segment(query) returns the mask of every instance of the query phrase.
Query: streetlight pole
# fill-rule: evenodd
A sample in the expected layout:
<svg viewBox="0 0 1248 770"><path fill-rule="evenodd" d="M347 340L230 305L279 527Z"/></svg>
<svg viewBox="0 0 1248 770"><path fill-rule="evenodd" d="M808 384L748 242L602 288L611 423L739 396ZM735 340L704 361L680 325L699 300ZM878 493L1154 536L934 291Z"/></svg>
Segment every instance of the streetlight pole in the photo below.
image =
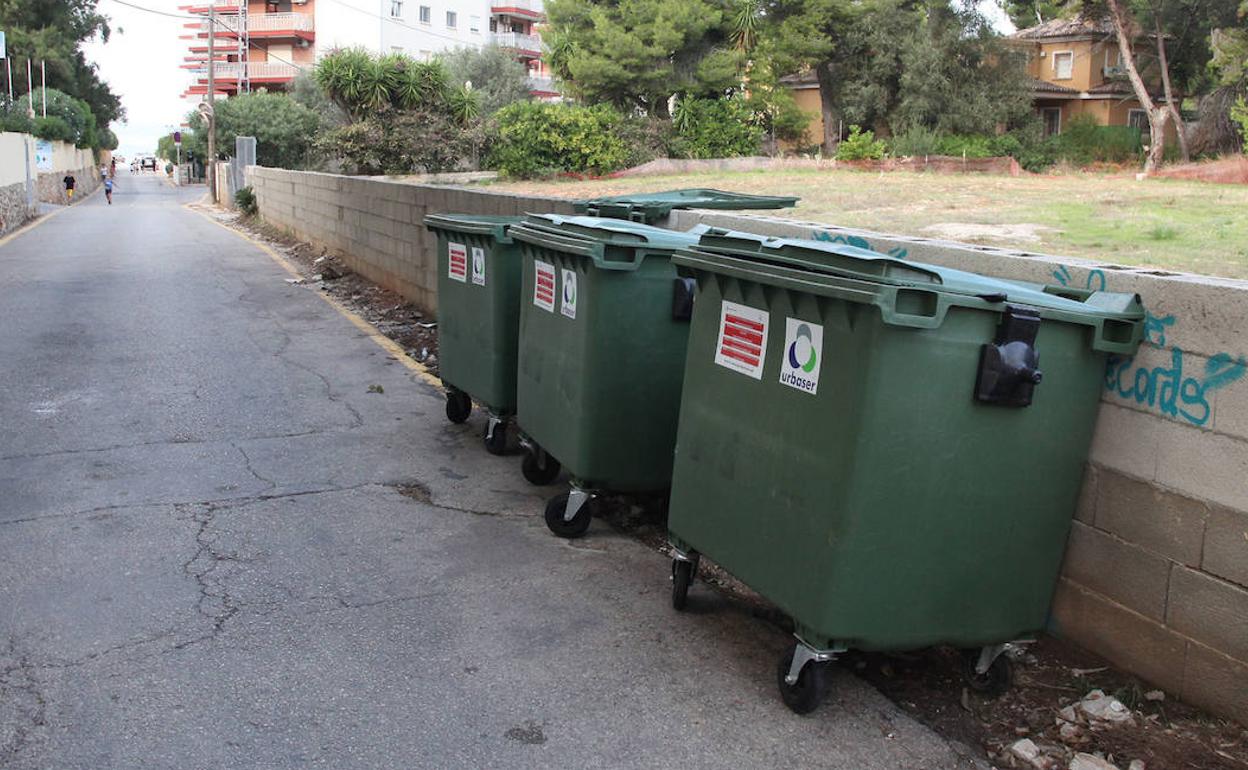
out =
<svg viewBox="0 0 1248 770"><path fill-rule="evenodd" d="M217 202L215 175L212 171L212 165L215 159L215 112L214 108L215 80L214 63L215 53L215 0L209 0L208 60L208 76L207 95L210 109L205 116L208 122L207 157L205 161L205 170L208 180L210 195L213 202Z"/></svg>

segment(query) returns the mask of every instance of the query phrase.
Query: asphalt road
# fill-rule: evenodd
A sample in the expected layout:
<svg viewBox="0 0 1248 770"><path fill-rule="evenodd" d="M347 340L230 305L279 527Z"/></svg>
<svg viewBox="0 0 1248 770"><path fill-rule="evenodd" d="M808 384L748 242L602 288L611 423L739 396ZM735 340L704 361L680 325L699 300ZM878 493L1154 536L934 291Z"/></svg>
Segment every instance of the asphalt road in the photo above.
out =
<svg viewBox="0 0 1248 770"><path fill-rule="evenodd" d="M442 394L416 376L260 251L182 205L203 193L122 173L111 208L98 193L3 245L0 255L0 768L824 767L853 769L966 767L960 753L849 673L837 672L832 698L810 718L793 716L777 700L774 666L790 640L703 585L695 586L688 615L669 609L668 559L596 522L585 540L566 543L548 535L540 516L545 495L520 479L517 458L493 458L479 447L480 416L459 427L444 421Z"/></svg>

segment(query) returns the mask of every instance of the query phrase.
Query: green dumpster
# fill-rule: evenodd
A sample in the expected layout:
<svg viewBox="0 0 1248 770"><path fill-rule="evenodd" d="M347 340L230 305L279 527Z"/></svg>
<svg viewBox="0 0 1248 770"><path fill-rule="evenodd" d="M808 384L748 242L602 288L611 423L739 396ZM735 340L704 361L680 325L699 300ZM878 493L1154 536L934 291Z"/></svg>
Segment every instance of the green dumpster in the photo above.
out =
<svg viewBox="0 0 1248 770"><path fill-rule="evenodd" d="M520 285L520 254L507 230L522 220L518 217L443 214L426 216L424 223L437 237L439 317L439 368L445 386L447 419L460 424L469 418L473 399L486 407L488 419L483 442L490 453L501 454L507 445L506 423L516 410L515 382ZM553 480L559 469L545 469Z"/></svg>
<svg viewBox="0 0 1248 770"><path fill-rule="evenodd" d="M604 493L663 497L669 485L691 297L689 283L679 280L669 257L676 249L696 243L698 234L674 232L628 221L579 216L533 215L509 231L521 250L523 266L517 389L517 419L526 451L526 469L549 453L570 473L572 490L549 501L545 518L553 533L565 537L581 536L588 528L594 507Z"/></svg>
<svg viewBox="0 0 1248 770"><path fill-rule="evenodd" d="M672 603L682 610L701 554L711 559L794 617L798 645L780 663L778 678L784 702L800 714L812 710L822 698L827 662L844 649L893 650L948 645L966 650L968 683L986 692L1005 688L1011 675L1005 645L1043 628L1062 559L1110 354L1133 355L1142 337L1144 312L1137 296L999 280L837 245L709 230L696 248L679 251L672 261L696 282L669 512L669 534L674 550Z"/></svg>
<svg viewBox="0 0 1248 770"><path fill-rule="evenodd" d="M788 208L795 206L800 199L796 197L755 195L704 188L690 188L651 193L642 193L594 198L576 203L576 212L595 216L627 220L651 224L656 224L666 219L674 209L752 210Z"/></svg>

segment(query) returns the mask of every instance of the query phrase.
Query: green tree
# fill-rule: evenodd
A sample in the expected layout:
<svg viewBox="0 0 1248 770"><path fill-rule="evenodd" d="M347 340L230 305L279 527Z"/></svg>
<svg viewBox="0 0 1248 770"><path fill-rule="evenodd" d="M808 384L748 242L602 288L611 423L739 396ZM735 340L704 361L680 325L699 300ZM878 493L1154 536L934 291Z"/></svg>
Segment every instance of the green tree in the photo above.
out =
<svg viewBox="0 0 1248 770"><path fill-rule="evenodd" d="M100 78L95 65L88 63L81 49L81 44L97 35L107 43L112 32L106 17L97 11L98 0L0 0L0 28L6 32L8 57L16 63L27 58L46 65L47 85L86 102L100 127L105 128L111 123L125 118L119 99Z"/></svg>
<svg viewBox="0 0 1248 770"><path fill-rule="evenodd" d="M41 138L65 141L81 148L99 148L101 136L96 119L86 102L71 96L57 89L47 88L46 93L46 118L42 116L45 94L42 88L34 92L36 116L33 121L33 133ZM26 94L16 99L18 108L28 104Z"/></svg>
<svg viewBox="0 0 1248 770"><path fill-rule="evenodd" d="M623 116L610 105L601 104L591 107L539 102L519 102L506 107L496 115L498 135L490 151L490 165L509 176L527 178L561 172L602 174L620 168L630 159L630 149L617 132L624 122Z"/></svg>
<svg viewBox="0 0 1248 770"><path fill-rule="evenodd" d="M281 168L305 168L311 161L310 153L320 126L318 115L286 94L257 91L216 102L217 146L221 158L232 154L236 136L254 136L257 141L257 164ZM207 158L206 128L201 114L196 110L187 117L191 130L184 133L184 150L189 150L200 158Z"/></svg>
<svg viewBox="0 0 1248 770"><path fill-rule="evenodd" d="M449 76L445 67L440 61L421 62L400 54L387 54L377 58L362 48L335 49L319 61L315 71L316 81L334 103L338 105L354 120L389 109L411 110L436 108L444 104L450 93Z"/></svg>
<svg viewBox="0 0 1248 770"><path fill-rule="evenodd" d="M596 0L550 0L546 7L550 25L544 36L551 46L550 64L572 94L590 103L607 102L629 113L639 109L650 115L667 118L669 98L679 93L700 97L718 96L739 85L739 75L744 56L731 42L731 0L621 0L609 3Z"/></svg>
<svg viewBox="0 0 1248 770"><path fill-rule="evenodd" d="M446 54L442 57L452 87L459 88L471 82L471 89L478 100L481 113L487 116L512 103L530 99L526 68L509 53L495 45L489 45L482 48L462 48Z"/></svg>

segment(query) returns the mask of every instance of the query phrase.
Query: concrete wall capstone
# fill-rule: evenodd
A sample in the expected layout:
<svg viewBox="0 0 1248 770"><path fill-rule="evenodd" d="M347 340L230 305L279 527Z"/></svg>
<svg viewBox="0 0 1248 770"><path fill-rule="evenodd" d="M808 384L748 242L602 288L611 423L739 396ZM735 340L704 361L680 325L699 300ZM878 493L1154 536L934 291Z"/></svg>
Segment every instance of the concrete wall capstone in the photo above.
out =
<svg viewBox="0 0 1248 770"><path fill-rule="evenodd" d="M672 226L681 230L699 223L782 237L800 237L858 246L900 257L1006 278L1090 289L1139 293L1148 311L1145 344L1134 358L1116 358L1108 366L1084 483L1051 616L1051 629L1186 701L1248 722L1248 281L1231 280L916 237L899 236L778 218L674 211Z"/></svg>
<svg viewBox="0 0 1248 770"><path fill-rule="evenodd" d="M923 238L890 235L770 217L675 211L666 226L682 230L700 224L850 244L910 259L1011 279L1141 294L1148 311L1146 343L1135 357L1113 360L1107 370L1090 456L1051 616L1051 629L1181 699L1248 724L1248 375L1248 281L1213 278ZM339 253L353 269L433 313L437 307L434 241L420 223L427 213L521 214L527 212L571 213L571 200L529 197L485 190L252 167L246 170L263 218L302 239Z"/></svg>

